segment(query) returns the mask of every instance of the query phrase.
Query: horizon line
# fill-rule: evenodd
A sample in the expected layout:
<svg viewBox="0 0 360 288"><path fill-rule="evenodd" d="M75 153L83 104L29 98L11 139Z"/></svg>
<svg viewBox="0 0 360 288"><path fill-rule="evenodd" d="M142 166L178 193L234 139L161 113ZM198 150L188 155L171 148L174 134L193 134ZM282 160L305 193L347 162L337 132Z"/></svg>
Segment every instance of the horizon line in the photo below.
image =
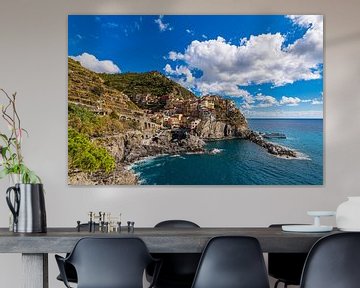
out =
<svg viewBox="0 0 360 288"><path fill-rule="evenodd" d="M287 120L323 120L323 118L298 118L292 117L294 118L288 117L278 117L280 118L274 117L246 117L246 119L251 119L260 120L258 119L265 120L269 120L273 119L280 120L278 119L282 120L280 119Z"/></svg>

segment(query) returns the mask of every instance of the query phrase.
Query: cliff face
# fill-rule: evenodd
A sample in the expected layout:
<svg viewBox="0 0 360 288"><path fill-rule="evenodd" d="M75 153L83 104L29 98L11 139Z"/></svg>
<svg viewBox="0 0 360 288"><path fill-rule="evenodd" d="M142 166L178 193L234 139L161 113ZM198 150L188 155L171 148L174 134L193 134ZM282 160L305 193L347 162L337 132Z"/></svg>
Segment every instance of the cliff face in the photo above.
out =
<svg viewBox="0 0 360 288"><path fill-rule="evenodd" d="M250 131L245 117L235 105L233 101L228 100L216 95L202 97L204 101L208 101L204 103L210 108L208 114L204 117L202 119L196 129L197 134L202 138L207 139L214 139L235 138L233 137L242 138L247 138Z"/></svg>
<svg viewBox="0 0 360 288"><path fill-rule="evenodd" d="M247 123L243 123L239 122L238 124L232 125L219 121L209 119L201 122L196 129L196 131L200 138L205 139L215 139L238 138L246 138L249 132L248 128Z"/></svg>

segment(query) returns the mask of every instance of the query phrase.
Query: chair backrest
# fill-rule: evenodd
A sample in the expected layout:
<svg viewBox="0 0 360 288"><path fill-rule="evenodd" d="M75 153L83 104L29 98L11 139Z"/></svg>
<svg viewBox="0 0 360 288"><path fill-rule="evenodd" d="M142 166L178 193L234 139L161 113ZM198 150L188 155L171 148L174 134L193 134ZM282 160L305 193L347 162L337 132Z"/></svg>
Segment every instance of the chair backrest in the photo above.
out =
<svg viewBox="0 0 360 288"><path fill-rule="evenodd" d="M78 279L78 288L96 288L143 288L143 275L145 268L153 261L145 244L141 239L135 238L82 238L77 243L67 260L70 263L75 267Z"/></svg>
<svg viewBox="0 0 360 288"><path fill-rule="evenodd" d="M350 232L348 233L341 233L335 234L321 238L318 242L316 242L310 251L307 259L305 265L301 281L301 288L356 288L360 287L360 232Z"/></svg>
<svg viewBox="0 0 360 288"><path fill-rule="evenodd" d="M170 253L162 253L160 254L156 254L156 258L162 259L162 267L158 277L158 286L164 286L179 285L179 283L190 286L193 280L200 258L200 253L182 253L178 254ZM157 223L154 228L169 228L173 229L180 228L200 228L200 226L193 222L186 220L168 220Z"/></svg>
<svg viewBox="0 0 360 288"><path fill-rule="evenodd" d="M200 228L200 226L193 222L186 220L168 220L160 222L153 227L157 228Z"/></svg>
<svg viewBox="0 0 360 288"><path fill-rule="evenodd" d="M265 264L260 245L256 238L244 236L221 236L210 239L202 255L195 277L192 288L268 288L269 284Z"/></svg>

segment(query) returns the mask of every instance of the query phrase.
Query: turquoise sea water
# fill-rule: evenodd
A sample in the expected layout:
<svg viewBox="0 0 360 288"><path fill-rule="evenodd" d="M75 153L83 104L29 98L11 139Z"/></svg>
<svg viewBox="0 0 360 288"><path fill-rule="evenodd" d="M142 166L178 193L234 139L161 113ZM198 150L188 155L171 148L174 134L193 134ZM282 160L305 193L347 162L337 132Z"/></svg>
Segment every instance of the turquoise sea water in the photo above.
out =
<svg viewBox="0 0 360 288"><path fill-rule="evenodd" d="M276 157L269 154L262 148L250 141L236 139L207 142L207 149L217 148L222 151L216 155L199 154L166 155L148 159L138 162L132 166L133 171L138 174L142 185L265 185L323 185L323 120L319 119L248 119L249 125L253 130L263 132L278 132L286 134L287 139L272 139L271 141L294 149L304 154L304 159L289 160Z"/></svg>

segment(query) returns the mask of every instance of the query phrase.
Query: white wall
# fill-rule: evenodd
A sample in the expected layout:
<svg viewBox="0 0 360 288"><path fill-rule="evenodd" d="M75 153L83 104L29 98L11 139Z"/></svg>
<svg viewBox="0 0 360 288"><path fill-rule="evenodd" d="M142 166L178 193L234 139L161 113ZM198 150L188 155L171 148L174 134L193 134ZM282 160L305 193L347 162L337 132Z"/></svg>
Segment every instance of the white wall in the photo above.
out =
<svg viewBox="0 0 360 288"><path fill-rule="evenodd" d="M359 83L360 79L360 2L356 0L317 0L311 1L295 0L132 0L0 0L0 86L8 91L17 91L19 106L23 124L30 132L30 137L26 141L24 151L27 162L42 177L47 192L46 197L48 226L73 226L78 219L85 220L88 210L103 210L123 213L125 220L130 219L136 222L136 226L152 226L164 218L185 218L196 221L202 226L265 226L277 222L307 222L312 220L306 215L306 210L325 209L333 210L349 195L360 195L358 183L360 172L360 135L359 131L360 109ZM320 187L298 187L232 186L228 187L216 186L189 187L185 186L139 187L67 187L67 14L231 14L325 14L325 63L324 67L325 123L325 185ZM0 259L0 271L1 287L20 287L20 256L1 254ZM8 184L4 179L0 183L3 196L0 202L0 226L8 225L8 211L5 201L5 189ZM50 255L50 287L62 287L54 278L57 272L54 259ZM334 224L333 219L327 222Z"/></svg>

